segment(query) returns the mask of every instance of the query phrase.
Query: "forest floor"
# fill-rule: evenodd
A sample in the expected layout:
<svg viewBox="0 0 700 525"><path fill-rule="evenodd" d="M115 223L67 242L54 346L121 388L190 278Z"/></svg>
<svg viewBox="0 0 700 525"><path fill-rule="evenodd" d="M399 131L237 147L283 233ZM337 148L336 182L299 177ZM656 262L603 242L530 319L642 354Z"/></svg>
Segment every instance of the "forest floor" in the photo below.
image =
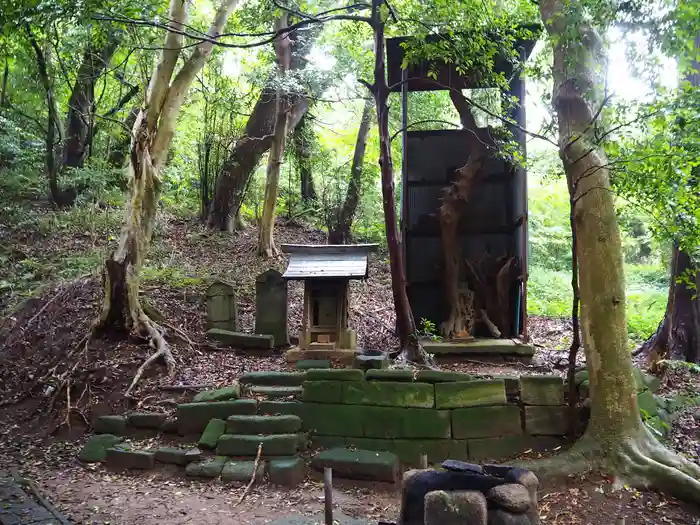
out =
<svg viewBox="0 0 700 525"><path fill-rule="evenodd" d="M128 339L85 341L100 300L99 264L111 246L118 222L106 211L95 210L78 219L38 209L31 215L0 222L0 261L11 269L11 277L0 276L0 342L0 470L17 469L37 482L56 505L78 523L126 525L160 523L185 524L240 523L262 525L287 514L314 514L322 510L322 488L313 478L293 492L267 486L255 487L238 508L232 508L243 488L193 481L166 469L140 474L112 472L101 466L79 464L76 455L89 431L88 423L94 416L136 408L168 412L178 403L192 398L193 393L167 390L172 385L227 385L245 371L289 369L287 363L276 353L253 356L219 348L204 338L202 293L212 278L220 276L237 287L240 322L246 332L253 329L255 276L271 267L283 270L285 258L265 262L254 253L258 233L253 227L232 236L205 231L197 222L169 217L160 219L142 283L143 296L165 315L168 323L189 335L192 345L171 339L178 367L173 377L167 377L160 365L149 370L130 400L122 396L135 372L152 350L141 341ZM543 524L614 524L617 517L626 516L628 525L659 523L700 524L700 511L657 494L624 489L613 491L612 480L592 477L543 480L540 501ZM358 329L358 345L367 349L395 349L390 278L385 254L371 257L368 281L353 282L350 323ZM537 350L533 363L488 363L460 360L440 363L443 368L483 373L565 373L564 349L571 337L570 322L560 319L530 318L530 333ZM335 502L346 515L371 520L397 521L400 497L395 486L338 483ZM700 424L690 408L674 424L668 445L698 461ZM323 243L324 234L301 225L280 221L275 232L277 243ZM698 391L699 375L683 368L665 371L661 388L666 394L684 390ZM297 284L290 285L290 334L296 334L300 326L301 290ZM71 410L67 413L67 385L71 389Z"/></svg>

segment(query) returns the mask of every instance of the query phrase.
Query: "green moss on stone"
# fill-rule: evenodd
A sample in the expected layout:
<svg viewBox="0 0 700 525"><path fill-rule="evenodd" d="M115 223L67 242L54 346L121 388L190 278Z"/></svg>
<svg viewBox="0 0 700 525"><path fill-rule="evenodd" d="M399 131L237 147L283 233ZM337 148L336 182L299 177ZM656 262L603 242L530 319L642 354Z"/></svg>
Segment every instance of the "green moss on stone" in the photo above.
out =
<svg viewBox="0 0 700 525"><path fill-rule="evenodd" d="M393 381L412 382L414 378L412 370L396 369L372 369L365 372L365 377L367 380L388 381Z"/></svg>
<svg viewBox="0 0 700 525"><path fill-rule="evenodd" d="M122 441L121 437L110 434L102 434L98 435L91 435L79 453L78 458L82 461L88 463L101 462L105 460L106 454L106 450L116 445Z"/></svg>
<svg viewBox="0 0 700 525"><path fill-rule="evenodd" d="M202 461L199 461L188 464L186 468L186 475L192 477L216 478L220 476L224 466L229 460L229 458L225 456L214 456L216 457L206 459Z"/></svg>
<svg viewBox="0 0 700 525"><path fill-rule="evenodd" d="M302 400L307 402L330 403L340 403L342 400L342 395L343 381L305 381L303 384L303 389Z"/></svg>
<svg viewBox="0 0 700 525"><path fill-rule="evenodd" d="M471 381L475 378L472 375L460 372L433 370L421 370L417 372L416 381L426 383L457 382Z"/></svg>
<svg viewBox="0 0 700 525"><path fill-rule="evenodd" d="M93 429L95 433L99 434L126 435L127 427L127 420L124 416L118 415L104 415L96 418L93 422Z"/></svg>
<svg viewBox="0 0 700 525"><path fill-rule="evenodd" d="M523 376L520 378L521 396L522 402L527 405L547 405L556 406L565 404L563 378L556 376Z"/></svg>
<svg viewBox="0 0 700 525"><path fill-rule="evenodd" d="M206 449L215 449L219 439L224 433L226 429L226 422L221 419L213 419L210 420L200 438L199 442L199 446Z"/></svg>
<svg viewBox="0 0 700 525"><path fill-rule="evenodd" d="M177 410L178 428L181 435L189 435L202 432L211 419L225 419L232 415L251 415L256 413L257 409L257 400L240 400L179 404Z"/></svg>
<svg viewBox="0 0 700 525"><path fill-rule="evenodd" d="M652 392L647 390L642 392L637 395L637 400L640 411L642 411L642 414L649 418L653 417L657 415L659 407L654 395Z"/></svg>
<svg viewBox="0 0 700 525"><path fill-rule="evenodd" d="M270 460L268 464L268 473L269 479L272 484L290 487L296 487L304 480L305 474L305 464L301 457L287 457Z"/></svg>
<svg viewBox="0 0 700 525"><path fill-rule="evenodd" d="M504 406L476 407L452 410L452 429L453 437L460 439L495 437L522 434L521 412L519 406L508 405Z"/></svg>
<svg viewBox="0 0 700 525"><path fill-rule="evenodd" d="M236 384L223 388L212 390L207 390L199 393L194 397L193 402L205 402L222 401L240 398L240 386L237 382Z"/></svg>
<svg viewBox="0 0 700 525"><path fill-rule="evenodd" d="M362 370L354 369L311 369L306 372L306 379L310 381L364 381L364 373Z"/></svg>
<svg viewBox="0 0 700 525"><path fill-rule="evenodd" d="M313 449L328 449L340 447L345 447L348 440L358 438L346 438L342 436L330 436L313 434L311 438L311 445Z"/></svg>
<svg viewBox="0 0 700 525"><path fill-rule="evenodd" d="M260 371L258 372L249 372L242 374L239 378L239 383L244 384L264 385L273 386L300 386L306 378L305 372L292 372L270 371Z"/></svg>
<svg viewBox="0 0 700 525"><path fill-rule="evenodd" d="M251 460L250 461L232 460L225 463L221 472L221 479L225 482L249 482L253 476L255 465L255 461ZM266 465L265 461L260 461L257 466L257 470L255 470L255 481L259 483L263 481L265 472Z"/></svg>
<svg viewBox="0 0 700 525"><path fill-rule="evenodd" d="M321 369L327 369L331 368L331 364L330 360L318 360L310 359L308 360L300 360L296 362L296 369L298 370Z"/></svg>
<svg viewBox="0 0 700 525"><path fill-rule="evenodd" d="M363 437L363 411L365 407L358 406L325 404L313 403L304 403L303 416L302 415L303 430L310 431L323 435L348 436L352 436Z"/></svg>
<svg viewBox="0 0 700 525"><path fill-rule="evenodd" d="M341 478L394 482L398 479L399 466L398 457L394 453L376 451L360 450L352 450L337 448L321 452L314 457L311 463L313 469L323 471L326 466L332 468L334 474Z"/></svg>
<svg viewBox="0 0 700 525"><path fill-rule="evenodd" d="M226 434L247 434L251 435L266 434L288 434L298 432L301 428L302 423L300 418L295 415L281 415L271 416L256 415L252 416L231 416L227 419Z"/></svg>
<svg viewBox="0 0 700 525"><path fill-rule="evenodd" d="M501 379L492 379L490 380L480 380L465 382L435 383L435 396L437 408L458 408L485 405L506 405L505 382Z"/></svg>
<svg viewBox="0 0 700 525"><path fill-rule="evenodd" d="M287 456L296 454L298 446L298 434L257 435L231 435L225 434L218 441L216 451L218 455L235 456L241 457L248 456L255 457L257 454L258 447L262 442L262 457L279 456Z"/></svg>
<svg viewBox="0 0 700 525"><path fill-rule="evenodd" d="M534 435L557 436L562 436L566 434L568 430L568 407L540 406L525 406L525 428L528 434Z"/></svg>
<svg viewBox="0 0 700 525"><path fill-rule="evenodd" d="M344 385L343 392L343 402L352 405L363 405L432 408L435 402L433 385L425 383L409 383L374 381L366 381L364 382L355 382Z"/></svg>
<svg viewBox="0 0 700 525"><path fill-rule="evenodd" d="M294 401L262 401L259 403L258 410L259 414L264 415L288 415L286 414L296 415L303 419L307 409L307 404Z"/></svg>

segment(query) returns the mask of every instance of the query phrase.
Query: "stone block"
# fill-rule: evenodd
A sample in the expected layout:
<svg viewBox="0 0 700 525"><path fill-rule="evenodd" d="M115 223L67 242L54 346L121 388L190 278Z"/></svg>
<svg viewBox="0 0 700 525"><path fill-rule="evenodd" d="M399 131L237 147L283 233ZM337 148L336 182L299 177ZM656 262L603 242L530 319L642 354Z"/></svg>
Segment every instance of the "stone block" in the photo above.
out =
<svg viewBox="0 0 700 525"><path fill-rule="evenodd" d="M300 416L302 419L302 429L305 431L312 431L321 435L354 437L363 437L363 425L364 417L363 412L366 407L349 405L343 405L312 403L304 403L304 413Z"/></svg>
<svg viewBox="0 0 700 525"><path fill-rule="evenodd" d="M452 418L452 434L454 438L461 439L507 436L522 434L522 425L520 407L513 405L478 407L455 409L451 410Z"/></svg>
<svg viewBox="0 0 700 525"><path fill-rule="evenodd" d="M647 391L643 391L637 395L637 400L639 408L645 416L650 418L656 416L658 412L659 407L654 395L651 391L645 390Z"/></svg>
<svg viewBox="0 0 700 525"><path fill-rule="evenodd" d="M399 461L395 454L388 452L361 450L352 450L336 448L318 453L312 460L311 465L315 470L322 471L327 467L332 468L334 475L340 478L393 482L397 480L399 472Z"/></svg>
<svg viewBox="0 0 700 525"><path fill-rule="evenodd" d="M304 414L306 413L308 404L292 401L260 401L258 408L259 414L264 415L288 415L286 414L296 415L304 419Z"/></svg>
<svg viewBox="0 0 700 525"><path fill-rule="evenodd" d="M302 392L303 392L302 387L296 386L279 386L257 385L253 385L248 388L250 395L256 397L263 396L270 399L296 397L301 396Z"/></svg>
<svg viewBox="0 0 700 525"><path fill-rule="evenodd" d="M569 419L568 412L568 407L564 406L559 407L551 406L525 406L525 428L527 432L532 435L545 435L558 436L567 435Z"/></svg>
<svg viewBox="0 0 700 525"><path fill-rule="evenodd" d="M495 460L499 461L513 458L528 450L543 452L556 448L564 443L563 439L546 436L532 436L523 435L519 436L512 436L488 438L471 439L467 441L469 461L480 462L488 460Z"/></svg>
<svg viewBox="0 0 700 525"><path fill-rule="evenodd" d="M439 463L447 459L467 460L467 441L463 440L442 439L436 440L398 439L396 440L390 440L388 450L396 454L404 464L414 466L420 466L420 458L422 454L426 454L430 463Z"/></svg>
<svg viewBox="0 0 700 525"><path fill-rule="evenodd" d="M520 377L502 374L494 375L493 374L492 379L501 379L505 382L506 397L515 397L520 395L521 389Z"/></svg>
<svg viewBox="0 0 700 525"><path fill-rule="evenodd" d="M308 359L306 360L301 360L297 361L295 365L297 370L322 369L327 369L331 368L331 360L322 360Z"/></svg>
<svg viewBox="0 0 700 525"><path fill-rule="evenodd" d="M206 331L206 336L234 348L247 349L273 349L274 340L272 335L258 334L250 334L222 329L217 328L213 328Z"/></svg>
<svg viewBox="0 0 700 525"><path fill-rule="evenodd" d="M106 450L105 460L108 467L127 469L152 469L155 465L155 453L150 451L133 450L129 448L116 446Z"/></svg>
<svg viewBox="0 0 700 525"><path fill-rule="evenodd" d="M496 486L492 488L485 494L488 501L501 508L512 513L518 514L522 514L530 510L531 506L530 494L527 488L520 484L516 483L508 483Z"/></svg>
<svg viewBox="0 0 700 525"><path fill-rule="evenodd" d="M301 386L306 378L306 372L264 371L259 371L255 372L249 372L242 374L239 378L239 382L242 384L273 386Z"/></svg>
<svg viewBox="0 0 700 525"><path fill-rule="evenodd" d="M192 477L213 478L217 478L220 476L224 466L229 460L229 458L225 456L217 456L198 461L189 463L186 468L186 475Z"/></svg>
<svg viewBox="0 0 700 525"><path fill-rule="evenodd" d="M521 396L522 402L527 405L546 405L557 406L565 404L564 387L564 383L562 378L557 376L523 376L520 378Z"/></svg>
<svg viewBox="0 0 700 525"><path fill-rule="evenodd" d="M288 296L287 281L283 278L281 273L275 269L270 269L256 277L255 333L272 335L275 347L284 346L289 344L288 326L287 322L288 316Z"/></svg>
<svg viewBox="0 0 700 525"><path fill-rule="evenodd" d="M424 525L487 525L487 504L486 499L482 493L477 491L439 491L428 492L424 499Z"/></svg>
<svg viewBox="0 0 700 525"><path fill-rule="evenodd" d="M197 403L200 402L204 402L223 401L240 398L240 385L236 383L232 385L222 388L200 392L194 397L193 402Z"/></svg>
<svg viewBox="0 0 700 525"><path fill-rule="evenodd" d="M302 400L307 402L330 403L342 403L342 393L343 381L305 381L303 384L303 389Z"/></svg>
<svg viewBox="0 0 700 525"><path fill-rule="evenodd" d="M311 447L314 449L320 449L343 448L347 445L349 440L360 439L363 438L346 438L342 436L331 436L312 434L311 439Z"/></svg>
<svg viewBox="0 0 700 525"><path fill-rule="evenodd" d="M251 460L249 461L231 460L224 464L221 474L222 481L227 482L239 482L248 483L253 476L255 465L255 461ZM266 467L265 461L259 461L255 473L255 482L259 483L263 481Z"/></svg>
<svg viewBox="0 0 700 525"><path fill-rule="evenodd" d="M173 417L168 417L161 426L160 431L164 433L177 433L179 428L177 418Z"/></svg>
<svg viewBox="0 0 700 525"><path fill-rule="evenodd" d="M365 377L363 370L353 369L311 369L306 372L306 380L311 381L363 381Z"/></svg>
<svg viewBox="0 0 700 525"><path fill-rule="evenodd" d="M155 458L156 462L185 466L192 462L201 460L201 451L198 449L188 449L173 447L161 447L155 451Z"/></svg>
<svg viewBox="0 0 700 525"><path fill-rule="evenodd" d="M234 286L221 280L216 280L209 287L206 292L207 323L206 324L207 329L219 329L235 331L238 329L237 324L237 304Z"/></svg>
<svg viewBox="0 0 700 525"><path fill-rule="evenodd" d="M414 380L413 371L406 369L371 369L366 372L365 375L366 380L379 381L388 381L411 382Z"/></svg>
<svg viewBox="0 0 700 525"><path fill-rule="evenodd" d="M438 383L434 384L436 405L437 408L457 408L486 405L506 405L505 382L501 379L492 379L490 380L478 380L466 382L458 382Z"/></svg>
<svg viewBox="0 0 700 525"><path fill-rule="evenodd" d="M226 429L226 423L223 419L214 419L210 420L201 436L199 440L199 447L207 449L215 449L219 439L224 433Z"/></svg>
<svg viewBox="0 0 700 525"><path fill-rule="evenodd" d="M163 424L167 419L167 414L152 412L137 412L129 414L127 419L128 425L140 429L152 429L159 430Z"/></svg>
<svg viewBox="0 0 700 525"><path fill-rule="evenodd" d="M427 383L460 382L471 381L475 378L471 375L466 373L458 372L435 370L418 370L415 380L419 382Z"/></svg>
<svg viewBox="0 0 700 525"><path fill-rule="evenodd" d="M373 369L383 369L387 367L389 363L388 355L385 353L379 353L375 354L356 354L353 364L353 368L367 371Z"/></svg>
<svg viewBox="0 0 700 525"><path fill-rule="evenodd" d="M201 433L211 419L225 419L232 415L252 415L256 413L257 409L257 401L247 399L243 400L224 401L182 404L178 405L177 410L178 430L181 435L188 435Z"/></svg>
<svg viewBox="0 0 700 525"><path fill-rule="evenodd" d="M375 381L365 381L363 382L355 382L344 385L343 392L343 402L352 405L365 405L384 406L430 408L434 407L435 400L433 384L423 383L410 383Z"/></svg>
<svg viewBox="0 0 700 525"><path fill-rule="evenodd" d="M287 457L270 460L267 469L269 480L272 484L284 486L292 488L297 486L302 483L305 477L305 464L301 457Z"/></svg>
<svg viewBox="0 0 700 525"><path fill-rule="evenodd" d="M536 525L538 521L532 521L530 517L526 514L516 514L500 509L494 509L489 511L489 518L488 525Z"/></svg>
<svg viewBox="0 0 700 525"><path fill-rule="evenodd" d="M226 430L226 434L246 434L250 435L277 434L286 434L297 433L301 429L302 421L297 415L280 415L276 416L254 415L252 416L231 416L227 419Z"/></svg>
<svg viewBox="0 0 700 525"><path fill-rule="evenodd" d="M122 441L121 437L110 434L91 435L77 456L82 462L90 463L101 462L105 460L107 448L108 449L113 447Z"/></svg>
<svg viewBox="0 0 700 525"><path fill-rule="evenodd" d="M217 455L234 456L240 457L245 456L250 456L255 457L257 454L258 447L262 442L262 457L287 456L296 455L298 446L298 434L257 435L233 435L225 434L219 439L216 450Z"/></svg>
<svg viewBox="0 0 700 525"><path fill-rule="evenodd" d="M124 416L118 415L103 415L105 416L100 416L94 419L93 424L93 429L96 434L110 434L120 436L126 434L127 430L127 420Z"/></svg>
<svg viewBox="0 0 700 525"><path fill-rule="evenodd" d="M415 439L448 439L452 437L451 426L451 418L450 411L430 409L402 409L406 412L406 417L403 424L401 437Z"/></svg>

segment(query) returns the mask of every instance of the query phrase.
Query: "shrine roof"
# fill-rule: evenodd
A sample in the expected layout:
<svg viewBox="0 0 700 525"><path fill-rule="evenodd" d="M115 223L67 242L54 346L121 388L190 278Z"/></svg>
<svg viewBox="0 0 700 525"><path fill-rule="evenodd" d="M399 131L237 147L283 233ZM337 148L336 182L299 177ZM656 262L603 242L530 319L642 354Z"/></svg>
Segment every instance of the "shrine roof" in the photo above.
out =
<svg viewBox="0 0 700 525"><path fill-rule="evenodd" d="M375 251L378 245L374 244L346 245L299 245L290 244L281 246L283 253L290 253L290 259L283 277L289 280L330 279L365 279L368 275L368 256L371 251Z"/></svg>

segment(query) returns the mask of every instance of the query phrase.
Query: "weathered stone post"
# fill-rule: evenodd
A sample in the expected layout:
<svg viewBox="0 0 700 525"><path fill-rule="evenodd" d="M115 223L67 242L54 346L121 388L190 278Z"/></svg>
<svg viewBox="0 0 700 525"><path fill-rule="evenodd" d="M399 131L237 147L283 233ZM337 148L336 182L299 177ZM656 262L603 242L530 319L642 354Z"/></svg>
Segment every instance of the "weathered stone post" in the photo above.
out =
<svg viewBox="0 0 700 525"><path fill-rule="evenodd" d="M206 330L214 328L237 332L237 304L234 286L221 280L217 280L208 287L206 294L207 320Z"/></svg>
<svg viewBox="0 0 700 525"><path fill-rule="evenodd" d="M285 346L289 344L288 326L287 322L288 312L288 296L287 283L280 272L274 269L270 269L256 277L256 299L255 334L273 335L275 347Z"/></svg>

